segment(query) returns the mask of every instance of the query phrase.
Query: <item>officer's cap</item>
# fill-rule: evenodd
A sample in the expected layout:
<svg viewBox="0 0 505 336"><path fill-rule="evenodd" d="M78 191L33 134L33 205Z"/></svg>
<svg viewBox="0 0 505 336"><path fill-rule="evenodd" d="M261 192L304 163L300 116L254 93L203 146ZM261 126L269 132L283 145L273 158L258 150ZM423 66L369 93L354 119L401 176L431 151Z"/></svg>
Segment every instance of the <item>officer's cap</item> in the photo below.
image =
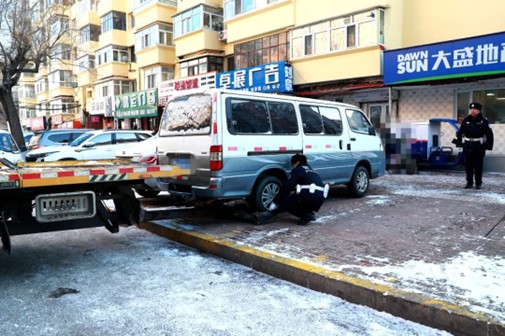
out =
<svg viewBox="0 0 505 336"><path fill-rule="evenodd" d="M469 109L476 109L480 111L482 110L482 105L480 103L476 102L472 102L471 104L470 102Z"/></svg>

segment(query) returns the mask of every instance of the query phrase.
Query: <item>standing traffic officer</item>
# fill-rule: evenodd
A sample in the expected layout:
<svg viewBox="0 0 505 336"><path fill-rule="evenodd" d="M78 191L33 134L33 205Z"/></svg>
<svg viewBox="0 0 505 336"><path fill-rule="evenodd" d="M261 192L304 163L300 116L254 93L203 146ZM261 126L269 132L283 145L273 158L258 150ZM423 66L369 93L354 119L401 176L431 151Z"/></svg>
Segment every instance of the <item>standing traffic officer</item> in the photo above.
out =
<svg viewBox="0 0 505 336"><path fill-rule="evenodd" d="M457 135L458 139L458 147L463 147L464 163L466 175L466 182L465 189L473 188L474 178L476 189L481 189L482 181L483 161L486 150L492 150L494 138L488 119L481 114L482 106L479 102L472 102L469 106L469 115L464 118L459 131Z"/></svg>

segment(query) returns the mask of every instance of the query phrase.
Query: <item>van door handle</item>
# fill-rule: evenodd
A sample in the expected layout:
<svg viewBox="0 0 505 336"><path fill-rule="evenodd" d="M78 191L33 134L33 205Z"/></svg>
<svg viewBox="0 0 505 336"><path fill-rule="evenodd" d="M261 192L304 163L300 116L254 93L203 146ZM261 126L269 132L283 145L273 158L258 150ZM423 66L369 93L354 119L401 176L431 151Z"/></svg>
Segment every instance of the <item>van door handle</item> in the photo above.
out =
<svg viewBox="0 0 505 336"><path fill-rule="evenodd" d="M356 141L356 138L350 138L350 141Z"/></svg>
<svg viewBox="0 0 505 336"><path fill-rule="evenodd" d="M343 148L343 141L341 140L339 140L339 147L341 151Z"/></svg>

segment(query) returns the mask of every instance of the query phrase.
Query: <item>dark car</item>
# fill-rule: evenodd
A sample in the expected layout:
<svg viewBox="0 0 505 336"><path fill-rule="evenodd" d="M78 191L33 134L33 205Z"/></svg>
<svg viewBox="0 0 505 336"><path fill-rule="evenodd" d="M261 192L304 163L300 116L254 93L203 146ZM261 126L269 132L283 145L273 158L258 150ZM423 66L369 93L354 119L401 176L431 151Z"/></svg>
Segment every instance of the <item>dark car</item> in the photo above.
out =
<svg viewBox="0 0 505 336"><path fill-rule="evenodd" d="M75 129L56 129L48 130L36 133L32 137L28 145L28 150L32 150L43 147L56 146L60 146L65 145L69 143L82 134L93 129L79 128Z"/></svg>

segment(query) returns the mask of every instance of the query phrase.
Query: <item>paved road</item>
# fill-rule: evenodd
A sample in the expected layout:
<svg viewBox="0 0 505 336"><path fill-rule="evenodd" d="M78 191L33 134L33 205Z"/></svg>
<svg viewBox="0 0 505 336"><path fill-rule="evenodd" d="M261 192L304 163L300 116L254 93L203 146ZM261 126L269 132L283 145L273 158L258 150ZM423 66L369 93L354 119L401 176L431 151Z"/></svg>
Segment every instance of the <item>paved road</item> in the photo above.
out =
<svg viewBox="0 0 505 336"><path fill-rule="evenodd" d="M174 215L170 218L153 220L143 226L164 236L221 256L284 279L342 297L348 300L390 312L412 320L465 335L505 335L505 297L501 295L505 276L505 174L485 174L483 190L464 190L464 176L460 173L424 173L417 175L388 175L372 181L369 196L358 199L349 198L344 189L335 187L319 214L317 221L305 227L297 226L290 215L283 215L267 225L255 226L232 217L235 207L213 208L214 212L196 214L188 217ZM164 204L161 198L144 202L147 206Z"/></svg>
<svg viewBox="0 0 505 336"><path fill-rule="evenodd" d="M42 336L63 335L67 336L148 335L238 335L291 335L295 336L320 335L428 336L449 334L361 306L350 304L333 296L306 289L216 257L202 253L135 227L128 227L113 235L101 228L12 237L13 255L0 254L0 334L6 336Z"/></svg>

